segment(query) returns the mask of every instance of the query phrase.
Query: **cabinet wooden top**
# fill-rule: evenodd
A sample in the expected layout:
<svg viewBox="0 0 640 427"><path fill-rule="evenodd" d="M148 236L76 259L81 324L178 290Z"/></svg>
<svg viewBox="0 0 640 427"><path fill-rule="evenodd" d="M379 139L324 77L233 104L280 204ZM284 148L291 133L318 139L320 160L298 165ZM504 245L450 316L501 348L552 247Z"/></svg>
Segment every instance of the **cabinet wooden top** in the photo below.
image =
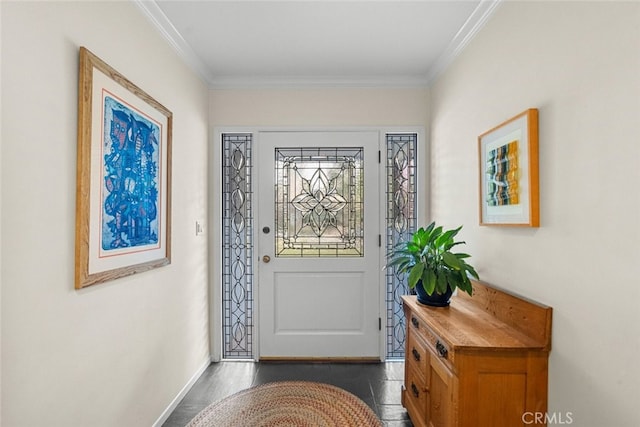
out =
<svg viewBox="0 0 640 427"><path fill-rule="evenodd" d="M429 307L418 303L415 296L402 296L405 310L409 309L442 338L458 351L466 349L505 350L522 350L551 351L551 330L552 308L516 296L478 281L473 281L473 298L462 292L452 298L449 307Z"/></svg>

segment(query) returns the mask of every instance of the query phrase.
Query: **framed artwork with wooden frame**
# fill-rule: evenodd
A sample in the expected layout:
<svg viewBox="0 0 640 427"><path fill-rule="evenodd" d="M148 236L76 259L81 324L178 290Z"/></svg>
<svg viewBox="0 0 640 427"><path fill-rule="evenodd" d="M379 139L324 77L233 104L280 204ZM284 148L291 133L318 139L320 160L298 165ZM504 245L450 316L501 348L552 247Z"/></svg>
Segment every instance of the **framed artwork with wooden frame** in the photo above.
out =
<svg viewBox="0 0 640 427"><path fill-rule="evenodd" d="M170 264L171 258L171 151L172 113L145 92L84 47L80 47L79 56L78 128L77 153L75 289L79 289Z"/></svg>
<svg viewBox="0 0 640 427"><path fill-rule="evenodd" d="M538 127L538 109L529 109L482 134L478 137L479 165L480 225L539 227Z"/></svg>

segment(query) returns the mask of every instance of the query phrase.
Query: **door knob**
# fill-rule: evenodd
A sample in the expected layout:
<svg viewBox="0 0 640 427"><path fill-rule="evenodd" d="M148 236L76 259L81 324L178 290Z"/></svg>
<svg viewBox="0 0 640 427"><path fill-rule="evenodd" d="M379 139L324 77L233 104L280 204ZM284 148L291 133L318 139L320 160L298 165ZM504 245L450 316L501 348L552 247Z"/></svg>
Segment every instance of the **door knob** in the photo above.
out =
<svg viewBox="0 0 640 427"><path fill-rule="evenodd" d="M271 259L270 256L266 255L265 254L262 258L263 262L265 263L269 263Z"/></svg>

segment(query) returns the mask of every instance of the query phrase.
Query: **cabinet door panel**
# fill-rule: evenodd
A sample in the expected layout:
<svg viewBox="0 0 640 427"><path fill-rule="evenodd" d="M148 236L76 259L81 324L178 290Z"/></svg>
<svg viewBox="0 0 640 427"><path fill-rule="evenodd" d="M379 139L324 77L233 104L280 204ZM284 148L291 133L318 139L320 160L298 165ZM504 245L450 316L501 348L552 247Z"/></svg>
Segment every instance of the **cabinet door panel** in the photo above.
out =
<svg viewBox="0 0 640 427"><path fill-rule="evenodd" d="M449 371L438 357L432 354L429 363L429 376L427 410L428 425L435 427L451 427L452 407L453 374Z"/></svg>
<svg viewBox="0 0 640 427"><path fill-rule="evenodd" d="M523 414L525 413L526 383L527 378L525 373L514 373L508 374L502 373L480 372L478 375L478 396L491 396L486 403L478 406L477 422L481 425L490 425L496 427L512 427L524 425L523 420Z"/></svg>

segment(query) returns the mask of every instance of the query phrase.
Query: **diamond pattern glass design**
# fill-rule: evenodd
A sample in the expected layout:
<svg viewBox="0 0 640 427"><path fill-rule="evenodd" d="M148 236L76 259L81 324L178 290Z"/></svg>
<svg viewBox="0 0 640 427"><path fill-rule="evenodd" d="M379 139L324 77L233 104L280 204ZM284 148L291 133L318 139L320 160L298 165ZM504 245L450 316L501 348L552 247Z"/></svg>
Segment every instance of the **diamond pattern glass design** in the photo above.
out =
<svg viewBox="0 0 640 427"><path fill-rule="evenodd" d="M417 134L386 134L386 233L385 244L388 251L399 243L407 240L416 229L417 215L416 188L416 158ZM404 358L405 348L406 330L405 319L400 298L409 293L405 274L398 274L393 267L386 269L387 337L387 359Z"/></svg>
<svg viewBox="0 0 640 427"><path fill-rule="evenodd" d="M222 240L223 316L223 359L247 359L253 357L253 243L252 195L251 186L251 150L252 134L222 134L223 154L223 174L222 178L223 188L222 212L223 232Z"/></svg>
<svg viewBox="0 0 640 427"><path fill-rule="evenodd" d="M364 222L363 203L364 189L363 148L323 148L277 148L275 154L276 169L275 202L275 221L276 225L275 254L279 257L364 257Z"/></svg>

